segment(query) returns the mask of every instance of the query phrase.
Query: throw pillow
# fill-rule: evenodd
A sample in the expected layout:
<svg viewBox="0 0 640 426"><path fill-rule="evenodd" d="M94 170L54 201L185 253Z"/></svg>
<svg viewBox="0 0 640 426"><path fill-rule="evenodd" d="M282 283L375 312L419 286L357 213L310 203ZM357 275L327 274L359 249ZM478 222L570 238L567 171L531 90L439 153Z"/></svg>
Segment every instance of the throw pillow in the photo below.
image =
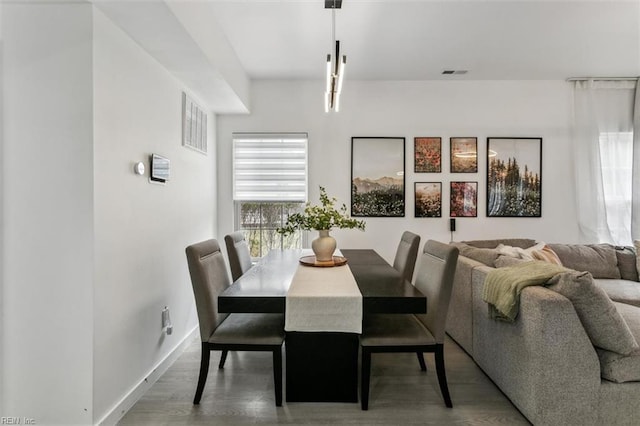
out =
<svg viewBox="0 0 640 426"><path fill-rule="evenodd" d="M549 246L545 244L541 250L537 250L532 252L533 259L552 263L558 265L563 266L562 262L557 255Z"/></svg>
<svg viewBox="0 0 640 426"><path fill-rule="evenodd" d="M480 248L473 247L461 242L452 242L451 245L458 247L459 251L459 255L467 257L482 263L488 266L494 267L494 263L497 258L499 254L496 249Z"/></svg>
<svg viewBox="0 0 640 426"><path fill-rule="evenodd" d="M495 260L494 265L496 268L500 268L514 266L521 263L527 262L527 260L505 255L501 255Z"/></svg>
<svg viewBox="0 0 640 426"><path fill-rule="evenodd" d="M622 279L627 280L636 281L640 281L636 264L637 262L637 256L636 251L634 247L626 246L620 246L616 248L616 255L618 263L618 267Z"/></svg>
<svg viewBox="0 0 640 426"><path fill-rule="evenodd" d="M597 347L624 355L628 355L640 348L627 324L605 292L594 284L591 273L587 272L568 271L555 276L549 282L549 288L563 295L571 301L582 324L593 345Z"/></svg>
<svg viewBox="0 0 640 426"><path fill-rule="evenodd" d="M616 255L614 246L607 244L595 244L591 245L581 244L549 244L549 246L557 255L565 267L578 271L586 271L591 273L594 278L608 278L617 279L621 278Z"/></svg>

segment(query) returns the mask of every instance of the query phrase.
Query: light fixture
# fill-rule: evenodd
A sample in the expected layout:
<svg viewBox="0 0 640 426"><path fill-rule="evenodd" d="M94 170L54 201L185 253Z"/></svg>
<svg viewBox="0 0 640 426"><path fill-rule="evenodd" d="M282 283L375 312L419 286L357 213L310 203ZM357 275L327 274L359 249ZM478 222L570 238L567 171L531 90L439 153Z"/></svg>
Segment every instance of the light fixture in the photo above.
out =
<svg viewBox="0 0 640 426"><path fill-rule="evenodd" d="M325 102L325 112L329 112L330 110L339 111L340 96L342 89L343 82L346 64L346 55L340 56L340 41L335 39L335 10L341 8L342 0L325 0L325 9L329 8L332 9L332 47L335 46L335 55L327 54L326 77Z"/></svg>

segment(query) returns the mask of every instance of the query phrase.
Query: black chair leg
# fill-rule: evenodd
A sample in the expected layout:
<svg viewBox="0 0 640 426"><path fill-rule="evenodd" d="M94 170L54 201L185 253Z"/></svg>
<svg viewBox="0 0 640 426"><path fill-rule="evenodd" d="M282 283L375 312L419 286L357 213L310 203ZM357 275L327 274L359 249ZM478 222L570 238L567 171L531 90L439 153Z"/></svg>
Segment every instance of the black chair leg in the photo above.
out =
<svg viewBox="0 0 640 426"><path fill-rule="evenodd" d="M273 351L273 371L274 377L275 399L275 403L277 407L282 406L282 349L283 348L279 347Z"/></svg>
<svg viewBox="0 0 640 426"><path fill-rule="evenodd" d="M444 358L444 348L443 344L437 344L435 351L435 357L436 369L441 392L446 405L448 408L452 408L452 403L448 389L446 377Z"/></svg>
<svg viewBox="0 0 640 426"><path fill-rule="evenodd" d="M366 348L362 347L361 375L361 410L368 410L369 397L369 393L371 366L371 352Z"/></svg>
<svg viewBox="0 0 640 426"><path fill-rule="evenodd" d="M219 369L223 369L227 356L228 352L227 350L223 350L221 356L218 367Z"/></svg>
<svg viewBox="0 0 640 426"><path fill-rule="evenodd" d="M425 362L423 353L421 352L416 352L417 357L420 365L421 371L425 371L427 370Z"/></svg>
<svg viewBox="0 0 640 426"><path fill-rule="evenodd" d="M199 377L196 392L193 403L195 404L199 404L203 392L207 377L208 373L210 357L210 350L206 342L202 342L202 348L201 361Z"/></svg>

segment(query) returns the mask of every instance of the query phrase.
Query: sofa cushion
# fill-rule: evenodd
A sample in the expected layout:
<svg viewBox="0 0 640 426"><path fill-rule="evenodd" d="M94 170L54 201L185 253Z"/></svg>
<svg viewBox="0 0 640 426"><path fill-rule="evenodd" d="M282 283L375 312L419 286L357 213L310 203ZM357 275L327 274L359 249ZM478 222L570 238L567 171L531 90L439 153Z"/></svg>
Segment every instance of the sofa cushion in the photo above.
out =
<svg viewBox="0 0 640 426"><path fill-rule="evenodd" d="M636 281L640 281L640 278L638 272L636 250L632 247L622 246L620 247L616 247L616 255L618 264L618 268L622 279Z"/></svg>
<svg viewBox="0 0 640 426"><path fill-rule="evenodd" d="M499 255L497 259L495 260L494 265L497 268L507 267L514 266L521 263L528 262L528 260L527 260L506 255Z"/></svg>
<svg viewBox="0 0 640 426"><path fill-rule="evenodd" d="M617 265L617 259L614 246L607 244L596 244L592 245L578 244L549 244L549 246L557 255L565 267L579 271L589 271L594 278L621 278L620 272Z"/></svg>
<svg viewBox="0 0 640 426"><path fill-rule="evenodd" d="M504 239L478 240L462 241L466 244L478 248L487 248L491 249L495 248L500 244L517 247L524 248L528 248L535 245L536 241L532 239L518 238L508 238Z"/></svg>
<svg viewBox="0 0 640 426"><path fill-rule="evenodd" d="M596 349L600 361L601 375L604 379L619 383L631 381L640 381L640 349L628 355L623 355L613 352L600 349ZM626 304L613 302L616 308L628 325L636 340L640 340L640 308Z"/></svg>
<svg viewBox="0 0 640 426"><path fill-rule="evenodd" d="M571 301L582 324L593 345L620 354L627 355L640 348L633 334L613 303L602 289L595 285L591 274L587 272L568 271L554 276L549 282L549 288L563 295Z"/></svg>
<svg viewBox="0 0 640 426"><path fill-rule="evenodd" d="M593 279L597 286L604 290L612 301L633 305L640 307L640 282L618 279Z"/></svg>
<svg viewBox="0 0 640 426"><path fill-rule="evenodd" d="M494 267L494 263L499 255L498 251L495 249L483 248L479 248L471 246L465 243L457 242L452 242L451 245L453 245L459 249L459 255L467 257L482 263L488 266Z"/></svg>

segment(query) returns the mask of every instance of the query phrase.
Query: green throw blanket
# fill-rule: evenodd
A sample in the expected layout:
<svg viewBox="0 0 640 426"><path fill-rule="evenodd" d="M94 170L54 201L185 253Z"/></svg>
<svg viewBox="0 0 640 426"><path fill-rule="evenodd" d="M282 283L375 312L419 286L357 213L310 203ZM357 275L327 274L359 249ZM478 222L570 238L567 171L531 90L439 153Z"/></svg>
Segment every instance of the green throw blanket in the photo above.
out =
<svg viewBox="0 0 640 426"><path fill-rule="evenodd" d="M489 314L491 318L509 322L513 322L518 314L520 293L525 287L533 285L543 285L556 274L567 271L564 267L544 261L523 262L523 263L510 267L498 268L491 271L487 274L484 285L482 294L483 300L489 304Z"/></svg>

